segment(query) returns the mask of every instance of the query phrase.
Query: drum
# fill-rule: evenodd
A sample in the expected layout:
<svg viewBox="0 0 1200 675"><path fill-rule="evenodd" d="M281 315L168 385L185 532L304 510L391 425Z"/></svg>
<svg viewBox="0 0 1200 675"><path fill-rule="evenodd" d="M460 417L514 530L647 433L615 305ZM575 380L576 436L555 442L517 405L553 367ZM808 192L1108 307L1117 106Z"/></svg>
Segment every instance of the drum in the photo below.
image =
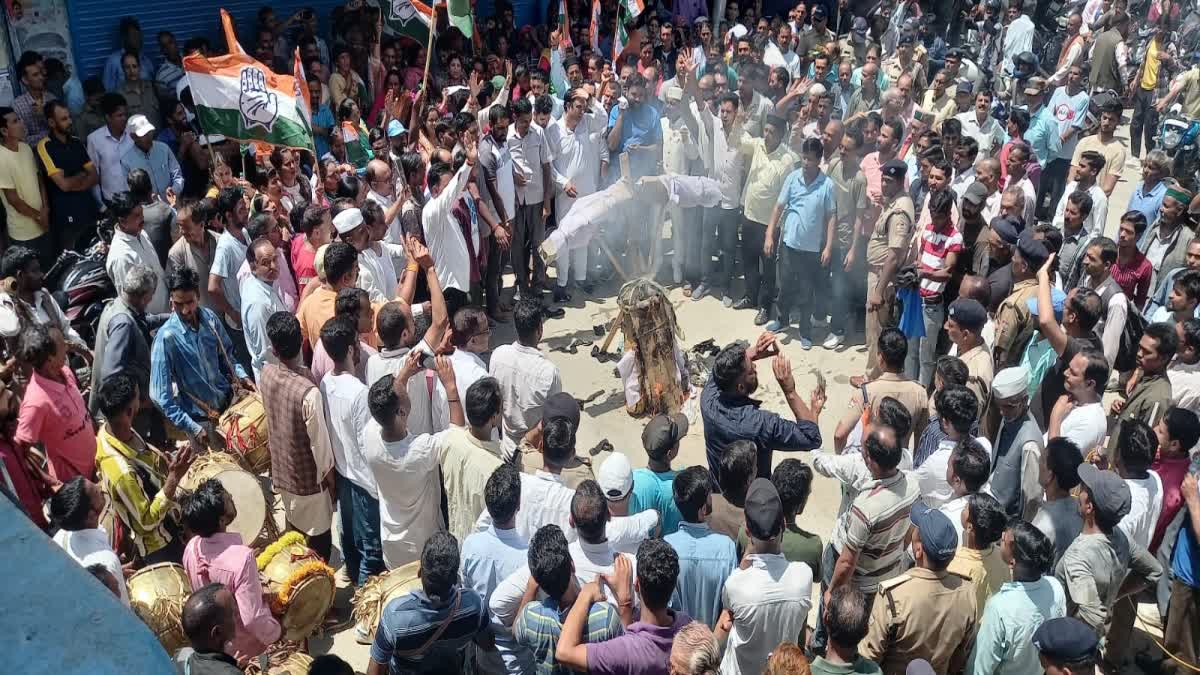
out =
<svg viewBox="0 0 1200 675"><path fill-rule="evenodd" d="M419 575L419 561L415 561L382 574L370 577L355 593L352 602L353 609L352 617L356 625L360 627L359 634L369 635L372 643L383 611L389 602L412 591L421 589L421 581Z"/></svg>
<svg viewBox="0 0 1200 675"><path fill-rule="evenodd" d="M203 482L209 479L217 479L232 497L238 514L226 530L242 535L243 544L259 550L277 535L274 515L268 505L273 503L273 497L269 497L258 477L241 467L235 457L229 454L212 452L198 457L178 484L181 489L192 492Z"/></svg>
<svg viewBox="0 0 1200 675"><path fill-rule="evenodd" d="M256 392L247 392L227 408L218 421L218 430L225 439L229 452L240 458L239 463L245 468L255 474L264 474L270 470L271 462L270 452L267 444L268 434L266 414L261 395Z"/></svg>
<svg viewBox="0 0 1200 675"><path fill-rule="evenodd" d="M303 535L289 531L264 550L257 558L264 593L270 597L272 612L278 617L284 632L283 638L293 641L303 640L321 625L328 611L333 605L336 588L334 572L315 552L308 548Z"/></svg>
<svg viewBox="0 0 1200 675"><path fill-rule="evenodd" d="M160 563L142 569L127 580L127 589L131 607L137 615L154 633L168 654L172 654L188 644L181 625L182 609L192 590L189 580L183 567L173 563Z"/></svg>

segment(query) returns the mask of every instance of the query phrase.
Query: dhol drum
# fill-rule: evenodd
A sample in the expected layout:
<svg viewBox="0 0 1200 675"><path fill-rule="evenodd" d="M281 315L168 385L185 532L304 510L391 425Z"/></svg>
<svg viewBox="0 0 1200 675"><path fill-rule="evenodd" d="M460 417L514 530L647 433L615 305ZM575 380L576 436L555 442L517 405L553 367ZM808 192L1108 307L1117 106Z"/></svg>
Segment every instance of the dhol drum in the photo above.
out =
<svg viewBox="0 0 1200 675"><path fill-rule="evenodd" d="M252 659L243 671L248 675L301 675L307 675L314 660L311 656L293 649L298 649L299 645L288 645L292 651L280 650L272 652L268 658L268 667L265 671L261 668L257 659Z"/></svg>
<svg viewBox="0 0 1200 675"><path fill-rule="evenodd" d="M192 590L187 574L182 566L174 563L160 563L140 570L127 580L127 588L131 607L137 615L154 633L168 654L172 654L188 644L181 625L182 609Z"/></svg>
<svg viewBox="0 0 1200 675"><path fill-rule="evenodd" d="M389 602L410 592L421 588L419 573L419 561L415 561L382 574L370 577L356 592L352 601L353 610L352 617L359 630L359 635L368 635L372 643L383 611Z"/></svg>
<svg viewBox="0 0 1200 675"><path fill-rule="evenodd" d="M241 535L244 544L259 551L278 536L273 511L269 506L273 504L273 497L265 490L259 477L242 468L235 457L231 454L211 452L198 457L180 481L179 488L192 493L204 480L217 479L232 497L238 514L226 530Z"/></svg>
<svg viewBox="0 0 1200 675"><path fill-rule="evenodd" d="M316 553L309 548L303 535L289 531L258 555L257 562L264 591L270 598L272 612L278 617L286 640L297 641L305 639L319 627L333 604L336 588L334 572Z"/></svg>
<svg viewBox="0 0 1200 675"><path fill-rule="evenodd" d="M268 429L265 409L261 396L256 392L245 392L219 417L218 430L225 439L228 451L239 458L239 464L256 475L270 472L271 460L268 444Z"/></svg>

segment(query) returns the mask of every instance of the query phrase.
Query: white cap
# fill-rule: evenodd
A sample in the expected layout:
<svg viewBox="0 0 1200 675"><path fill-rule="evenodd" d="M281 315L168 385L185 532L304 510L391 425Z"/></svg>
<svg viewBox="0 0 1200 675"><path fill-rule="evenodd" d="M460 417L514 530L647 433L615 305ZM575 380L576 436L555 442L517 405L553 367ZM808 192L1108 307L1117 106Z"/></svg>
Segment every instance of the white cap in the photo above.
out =
<svg viewBox="0 0 1200 675"><path fill-rule="evenodd" d="M1021 366L1003 369L995 375L992 382L992 389L996 398L1005 399L1028 393L1028 384L1030 377L1028 368Z"/></svg>
<svg viewBox="0 0 1200 675"><path fill-rule="evenodd" d="M600 466L596 474L597 481L608 500L618 501L629 495L633 486L632 466L624 454L615 451Z"/></svg>
<svg viewBox="0 0 1200 675"><path fill-rule="evenodd" d="M142 114L132 116L128 121L128 127L131 135L139 137L147 135L155 131L155 126L150 122L146 116Z"/></svg>
<svg viewBox="0 0 1200 675"><path fill-rule="evenodd" d="M818 97L823 96L827 90L823 84L819 83L813 83L808 91L808 98L812 99Z"/></svg>
<svg viewBox="0 0 1200 675"><path fill-rule="evenodd" d="M341 212L333 218L333 222L335 229L339 235L349 233L362 224L364 220L361 210L357 208L350 208Z"/></svg>

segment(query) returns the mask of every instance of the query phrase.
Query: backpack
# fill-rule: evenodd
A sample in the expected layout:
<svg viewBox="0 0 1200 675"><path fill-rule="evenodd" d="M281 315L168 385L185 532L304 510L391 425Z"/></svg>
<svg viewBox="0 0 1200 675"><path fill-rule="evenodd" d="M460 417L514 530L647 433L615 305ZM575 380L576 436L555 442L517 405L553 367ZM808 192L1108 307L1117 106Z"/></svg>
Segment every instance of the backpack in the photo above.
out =
<svg viewBox="0 0 1200 675"><path fill-rule="evenodd" d="M1135 311L1129 311L1123 330L1120 337L1118 352L1113 365L1115 370L1119 372L1128 372L1133 370L1137 365L1136 361L1140 340L1146 329L1148 322L1142 313Z"/></svg>

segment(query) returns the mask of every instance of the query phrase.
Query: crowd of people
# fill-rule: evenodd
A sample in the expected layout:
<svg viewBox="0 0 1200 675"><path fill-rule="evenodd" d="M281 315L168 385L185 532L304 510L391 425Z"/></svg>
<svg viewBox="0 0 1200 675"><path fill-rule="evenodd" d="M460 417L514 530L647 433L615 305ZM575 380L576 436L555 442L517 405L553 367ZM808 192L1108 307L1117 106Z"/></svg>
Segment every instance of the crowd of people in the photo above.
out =
<svg viewBox="0 0 1200 675"><path fill-rule="evenodd" d="M127 605L126 576L155 562L181 563L193 587L180 620L191 647L179 660L189 674L236 673L282 638L247 541L230 530L237 504L218 480L180 487L196 458L228 445L216 422L235 401L257 396L266 414L271 484L287 523L323 561L341 561L351 586L418 561L420 588L385 605L376 626L355 626L372 674L417 672L558 673L1078 673L1127 665L1138 602L1157 605L1164 672L1186 672L1200 662L1200 461L1200 246L1194 176L1171 176L1171 158L1155 147L1159 114L1174 102L1200 119L1200 68L1177 42L1178 4L1162 0L1131 18L1123 0L1093 0L1072 14L1052 73L1038 69L1031 7L988 0L954 18L927 3L722 2L723 18L698 1L646 2L623 45L607 28L588 35L589 3L569 0L569 23L517 27L510 5L476 21L473 38L448 25L426 46L388 35L378 9L351 2L333 12L325 33L311 8L282 20L264 6L247 53L281 73L298 49L311 95L312 149L244 144L200 129L181 55L223 52L203 38L157 34L161 64L148 59L138 20L127 18L102 74L78 83L55 61L27 51L15 66L23 93L0 113L0 191L5 213L0 312L5 357L0 388L0 490ZM650 273L718 311L751 311L760 336L721 349L697 395L707 465L679 466L688 417L661 413L645 421L642 450L622 448L594 459L576 444L582 409L542 344L544 328L575 295L597 297L647 249ZM681 208L675 198L643 221L598 227L590 243L545 262L546 232L570 217L599 222L604 203L580 201L612 184L667 174L705 177L720 194L714 207ZM820 430L826 385L802 395L780 344L838 351L862 339L867 363L851 377L851 402ZM93 323L60 305L46 275L67 248L98 257L117 294ZM831 531L804 515L817 473L837 485L842 499ZM789 409L781 416L754 398L765 359ZM1142 175L1125 204L1110 203L1124 172L1139 165ZM339 657L321 656L310 673L352 673ZM511 322L517 340L498 345L491 329ZM1132 106L1129 149L1115 133Z"/></svg>

